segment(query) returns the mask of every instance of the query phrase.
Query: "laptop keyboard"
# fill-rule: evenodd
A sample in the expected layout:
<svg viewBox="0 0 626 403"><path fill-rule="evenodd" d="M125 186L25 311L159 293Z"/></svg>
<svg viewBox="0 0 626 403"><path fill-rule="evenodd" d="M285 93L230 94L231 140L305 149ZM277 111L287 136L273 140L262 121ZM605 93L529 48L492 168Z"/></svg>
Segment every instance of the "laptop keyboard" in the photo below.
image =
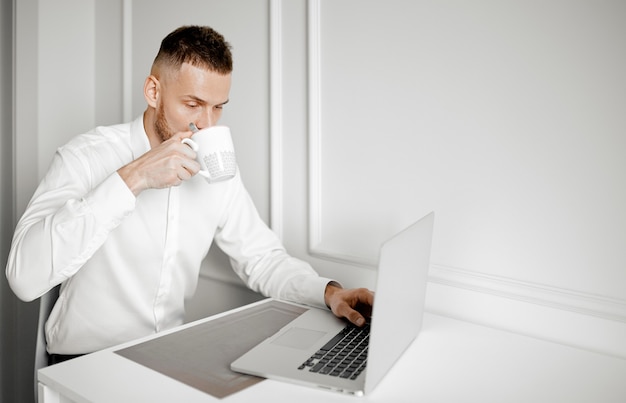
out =
<svg viewBox="0 0 626 403"><path fill-rule="evenodd" d="M350 324L343 329L332 339L321 348L297 369L302 370L308 369L311 372L349 379L356 379L366 367L369 338L370 325L368 324L360 328Z"/></svg>

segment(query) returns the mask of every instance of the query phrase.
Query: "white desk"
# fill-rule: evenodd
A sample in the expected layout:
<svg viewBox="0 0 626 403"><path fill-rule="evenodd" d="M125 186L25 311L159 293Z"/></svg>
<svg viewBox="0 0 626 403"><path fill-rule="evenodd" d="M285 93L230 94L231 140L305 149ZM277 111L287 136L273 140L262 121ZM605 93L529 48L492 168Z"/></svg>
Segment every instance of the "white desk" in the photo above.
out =
<svg viewBox="0 0 626 403"><path fill-rule="evenodd" d="M222 401L229 403L257 401L286 402L398 402L598 402L626 402L626 360L568 347L431 314L425 314L423 332L382 381L371 395L359 398L268 380L259 383L223 399L218 399L118 355L115 351L162 335L142 339L40 370L38 376L40 387L40 402L50 403L83 402L183 402L187 403ZM222 314L183 326L175 331L223 316Z"/></svg>

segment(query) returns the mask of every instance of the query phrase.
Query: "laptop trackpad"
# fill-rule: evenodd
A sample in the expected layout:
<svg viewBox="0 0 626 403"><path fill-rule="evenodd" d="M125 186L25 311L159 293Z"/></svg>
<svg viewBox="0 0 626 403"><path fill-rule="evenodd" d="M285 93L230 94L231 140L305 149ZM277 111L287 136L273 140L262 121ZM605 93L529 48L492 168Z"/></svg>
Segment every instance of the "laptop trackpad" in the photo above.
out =
<svg viewBox="0 0 626 403"><path fill-rule="evenodd" d="M293 327L272 342L274 344L299 349L306 349L312 346L317 341L326 334L326 332Z"/></svg>

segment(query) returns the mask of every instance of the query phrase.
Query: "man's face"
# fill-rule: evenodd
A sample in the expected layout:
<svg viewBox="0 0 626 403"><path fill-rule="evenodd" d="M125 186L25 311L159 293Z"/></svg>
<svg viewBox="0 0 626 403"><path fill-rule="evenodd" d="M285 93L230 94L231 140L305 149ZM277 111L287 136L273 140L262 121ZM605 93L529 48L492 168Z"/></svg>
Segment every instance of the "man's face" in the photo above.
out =
<svg viewBox="0 0 626 403"><path fill-rule="evenodd" d="M184 63L178 72L171 72L161 75L159 80L160 86L160 94L156 108L156 115L155 130L161 141L167 140L175 133L189 130L189 123L193 123L200 129L216 125L221 116L223 107L228 101L231 79L231 74L224 75L188 64Z"/></svg>

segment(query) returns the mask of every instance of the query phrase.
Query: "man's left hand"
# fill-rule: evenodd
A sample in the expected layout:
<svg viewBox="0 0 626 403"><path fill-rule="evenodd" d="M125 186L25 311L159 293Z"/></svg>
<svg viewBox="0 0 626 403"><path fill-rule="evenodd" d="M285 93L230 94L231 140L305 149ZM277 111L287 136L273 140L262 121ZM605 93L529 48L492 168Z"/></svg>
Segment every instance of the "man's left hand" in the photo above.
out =
<svg viewBox="0 0 626 403"><path fill-rule="evenodd" d="M326 287L325 294L325 300L326 304L337 317L345 318L357 326L363 326L371 316L374 299L374 293L366 288L344 289L330 282Z"/></svg>

